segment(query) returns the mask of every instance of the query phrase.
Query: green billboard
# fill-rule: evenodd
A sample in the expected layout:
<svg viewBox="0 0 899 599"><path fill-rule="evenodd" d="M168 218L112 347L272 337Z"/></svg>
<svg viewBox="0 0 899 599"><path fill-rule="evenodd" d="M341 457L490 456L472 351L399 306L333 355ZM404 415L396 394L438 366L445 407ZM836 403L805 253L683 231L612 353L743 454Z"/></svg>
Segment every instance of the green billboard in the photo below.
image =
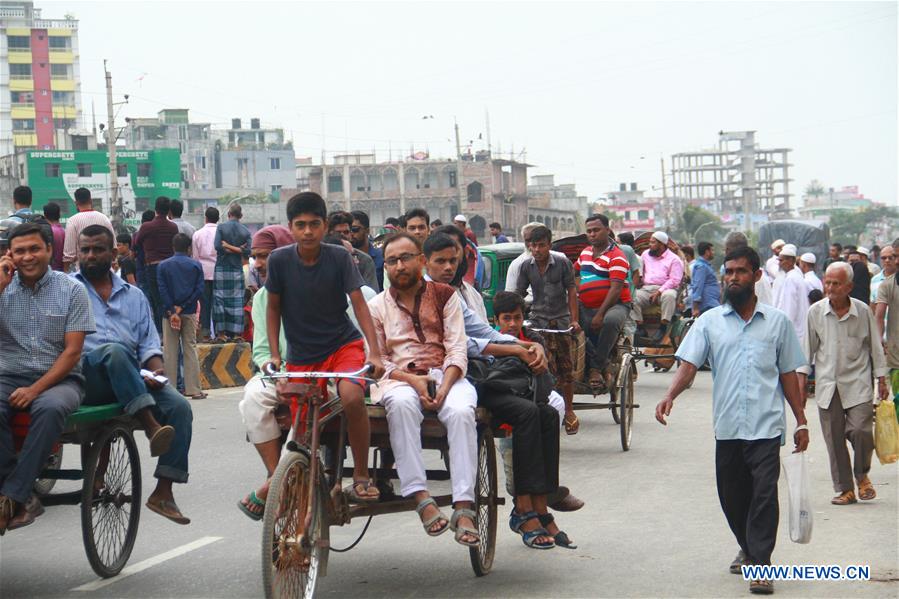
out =
<svg viewBox="0 0 899 599"><path fill-rule="evenodd" d="M48 151L27 151L26 162L27 181L33 192L33 208L38 211L47 203L52 201L59 204L65 217L75 212L74 191L82 186L89 189L94 200L94 208L109 214L110 189L109 156L105 150ZM134 215L139 206L152 206L157 196L164 195L171 198L180 198L181 180L180 157L178 148L152 150L117 150L117 167L119 190L126 216Z"/></svg>

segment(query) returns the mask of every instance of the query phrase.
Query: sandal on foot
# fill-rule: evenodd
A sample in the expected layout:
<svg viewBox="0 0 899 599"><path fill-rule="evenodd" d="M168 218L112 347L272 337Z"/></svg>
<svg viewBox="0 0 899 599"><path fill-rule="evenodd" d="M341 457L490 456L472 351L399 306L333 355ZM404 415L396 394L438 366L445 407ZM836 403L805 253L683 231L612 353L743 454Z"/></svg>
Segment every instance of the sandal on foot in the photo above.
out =
<svg viewBox="0 0 899 599"><path fill-rule="evenodd" d="M574 414L569 415L564 418L564 423L566 434L570 435L574 435L578 433L579 429L579 418Z"/></svg>
<svg viewBox="0 0 899 599"><path fill-rule="evenodd" d="M863 480L858 483L858 498L865 501L874 499L876 496L876 492L870 480L866 476Z"/></svg>
<svg viewBox="0 0 899 599"><path fill-rule="evenodd" d="M844 492L837 496L831 499L831 504L836 505L842 506L857 503L857 499L853 490L849 490Z"/></svg>
<svg viewBox="0 0 899 599"><path fill-rule="evenodd" d="M259 521L263 518L266 502L258 497L254 489L245 499L238 501L237 505L240 510L251 519L255 521ZM251 509L249 504L263 509L257 513Z"/></svg>
<svg viewBox="0 0 899 599"><path fill-rule="evenodd" d="M146 504L147 508L156 513L178 524L185 525L190 524L190 519L183 515L174 501L163 500L157 501L148 500Z"/></svg>
<svg viewBox="0 0 899 599"><path fill-rule="evenodd" d="M175 433L175 429L171 426L167 425L159 428L152 436L149 441L150 443L150 451L151 457L157 457L163 455L168 452L174 439Z"/></svg>
<svg viewBox="0 0 899 599"><path fill-rule="evenodd" d="M421 502L416 506L416 511L420 517L425 508L432 504L437 510L438 513L426 520L422 521L422 525L426 533L430 536L435 537L444 533L449 527L449 522L433 498L429 497ZM434 531L431 530L431 526L442 521L442 526L438 529Z"/></svg>
<svg viewBox="0 0 899 599"><path fill-rule="evenodd" d="M571 542L571 541L567 534L563 531L559 530L555 535L550 534L554 539L555 545L568 549L577 549L577 545ZM548 513L546 514L540 514L538 517L542 527L545 528L554 522L554 516Z"/></svg>
<svg viewBox="0 0 899 599"><path fill-rule="evenodd" d="M349 501L355 503L373 503L378 501L380 497L380 493L371 479L364 480L355 480L343 490L348 497ZM373 490L375 494L368 494ZM360 494L360 491L365 494Z"/></svg>
<svg viewBox="0 0 899 599"><path fill-rule="evenodd" d="M749 591L754 594L773 594L774 590L773 581L761 579L751 580L749 587Z"/></svg>
<svg viewBox="0 0 899 599"><path fill-rule="evenodd" d="M466 517L475 522L477 517L476 513L469 509L460 508L454 510L450 522L450 528L455 532L455 541L460 544L470 547L476 547L480 545L480 538L479 531L465 526L459 525L458 521L462 517ZM464 541L463 538L466 534L476 538L476 541Z"/></svg>

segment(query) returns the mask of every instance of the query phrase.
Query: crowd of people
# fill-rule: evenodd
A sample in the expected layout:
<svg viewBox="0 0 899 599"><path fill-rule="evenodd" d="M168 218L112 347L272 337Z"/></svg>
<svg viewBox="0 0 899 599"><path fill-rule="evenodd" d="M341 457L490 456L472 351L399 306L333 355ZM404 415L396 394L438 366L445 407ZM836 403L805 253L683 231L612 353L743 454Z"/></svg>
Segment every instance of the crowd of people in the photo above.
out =
<svg viewBox="0 0 899 599"><path fill-rule="evenodd" d="M786 434L784 398L798 423L793 436L797 452L806 449L810 437L804 412L808 377L814 375L816 401L839 506L876 498L870 478L873 404L899 391L899 304L894 258L899 242L882 250L833 244L819 280L816 256L780 239L771 246L774 256L763 264L742 233L731 233L725 241L720 283L713 267L716 247L706 241L680 251L664 231L652 232L648 249L639 257L630 233L613 234L607 216L595 213L585 220L587 245L574 262L552 248L552 232L540 223L529 223L520 231L527 250L508 267L505 291L495 294L492 326L479 287L483 270L476 239L462 214L444 226L419 207L386 222L390 235L376 248L365 211L327 213L324 199L312 192L298 193L286 203L287 222L251 232L243 225L240 205L232 204L220 225L218 208L206 208L204 226L196 231L182 218L183 204L161 196L135 235L115 234L107 217L93 210L88 189L76 191L77 212L62 228L58 206L49 203L40 219L30 211L30 189L18 188L14 197L16 226L7 233L7 250L0 260L0 512L0 533L29 524L44 510L30 488L70 413L81 403L119 402L145 428L152 455L160 457L149 508L175 522L189 523L175 502L171 484L187 482L191 426L191 405L172 383L183 379L183 394L200 399L196 340L232 340L250 334L253 363L263 372L356 371L367 362L379 384L368 389L354 378L336 381L346 420L354 473L345 493L354 502L371 502L397 494L388 481L373 481L368 470L370 435L364 396L385 407L401 496L414 498L423 529L431 537L453 530L456 542L469 547L481 543L473 511L477 455L475 406L484 406L511 431L500 447L514 504L509 524L530 549L577 548L550 513L584 506L559 481L559 431L577 435L580 424L573 408L573 338L584 332L589 383L598 392L611 390L610 358L622 331L652 346L665 343L677 311L696 319L677 351L680 367L655 416L664 425L676 399L706 364L712 369L717 484L721 505L741 550L731 566L770 563L778 520L779 449ZM275 389L257 375L247 384L239 408L249 439L262 459L266 478L237 503L242 513L259 521L290 421ZM434 412L448 432L453 514L445 515L429 493L420 449L423 413ZM18 457L8 439L11 411L28 409L33 423ZM650 332L645 317L648 310L659 311L660 326ZM753 580L752 592L772 593L771 581ZM497 242L507 241L498 222L489 225Z"/></svg>

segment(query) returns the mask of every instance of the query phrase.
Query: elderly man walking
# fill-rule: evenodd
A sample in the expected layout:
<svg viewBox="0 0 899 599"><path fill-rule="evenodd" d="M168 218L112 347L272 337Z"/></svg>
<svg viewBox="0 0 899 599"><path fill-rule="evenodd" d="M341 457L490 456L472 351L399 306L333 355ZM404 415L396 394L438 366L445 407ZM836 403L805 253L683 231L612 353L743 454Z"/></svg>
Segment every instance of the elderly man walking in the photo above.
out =
<svg viewBox="0 0 899 599"><path fill-rule="evenodd" d="M732 573L740 574L742 565L768 565L775 546L779 517L777 484L780 470L780 450L786 431L784 397L789 404L797 423L793 438L796 452L807 450L809 435L796 370L806 363L800 343L784 313L759 302L754 292L754 285L761 276L759 255L751 248L740 245L725 257L725 305L708 310L697 319L676 352L681 364L664 398L656 407L655 418L664 425L677 396L690 386L697 370L708 360L711 366L713 378L712 408L716 446L716 476L720 504L741 551L729 566ZM749 591L768 595L774 591L771 580L751 580Z"/></svg>
<svg viewBox="0 0 899 599"><path fill-rule="evenodd" d="M796 266L797 248L791 244L786 244L781 249L779 256L780 267L782 274L775 279L773 289L773 305L785 313L793 325L798 338L802 340L805 334L807 316L809 305L807 284L802 273Z"/></svg>
<svg viewBox="0 0 899 599"><path fill-rule="evenodd" d="M656 231L651 238L649 248L642 256L643 268L643 286L636 291L630 317L638 324L638 336L646 336L642 329L643 319L643 309L652 304L661 304L661 326L650 339L653 343L661 342L667 331L667 327L675 312L678 288L684 276L684 264L680 257L666 247L669 240L667 233Z"/></svg>
<svg viewBox="0 0 899 599"><path fill-rule="evenodd" d="M834 506L856 503L855 480L858 484L858 497L863 500L873 500L877 493L868 477L873 449L873 402L872 375L878 379L878 398L883 401L890 396L885 379L888 371L874 316L864 303L851 297L852 269L847 263L834 263L826 270L824 283L827 298L816 303L809 310L803 347L810 361L815 362L816 384L816 397L823 434L830 461L831 475L837 496L830 501ZM805 379L811 368L805 365L799 369L802 394L805 390ZM852 446L854 454L852 462L846 444L847 439Z"/></svg>

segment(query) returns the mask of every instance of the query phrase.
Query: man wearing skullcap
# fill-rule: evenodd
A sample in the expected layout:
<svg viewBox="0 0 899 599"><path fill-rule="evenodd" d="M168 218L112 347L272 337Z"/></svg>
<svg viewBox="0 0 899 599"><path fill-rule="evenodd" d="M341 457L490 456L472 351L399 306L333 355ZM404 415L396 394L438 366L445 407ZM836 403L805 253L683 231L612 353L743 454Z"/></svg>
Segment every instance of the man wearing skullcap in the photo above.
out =
<svg viewBox="0 0 899 599"><path fill-rule="evenodd" d="M774 306L787 314L800 341L804 339L806 331L806 322L809 306L807 283L800 270L796 267L797 249L794 244L785 244L780 250L778 257L782 274L775 279L773 290L773 296Z"/></svg>
<svg viewBox="0 0 899 599"><path fill-rule="evenodd" d="M251 274L251 279L257 289L261 289L265 282L267 274L267 260L272 251L278 247L289 245L295 241L288 228L282 225L270 225L259 230L253 235L251 247L251 255L254 260L253 270Z"/></svg>
<svg viewBox="0 0 899 599"><path fill-rule="evenodd" d="M823 285L820 279L815 272L816 258L815 254L810 252L802 254L798 262L799 267L802 272L807 285L808 291L819 290L823 295Z"/></svg>
<svg viewBox="0 0 899 599"><path fill-rule="evenodd" d="M765 272L773 282L775 280L784 272L780 270L779 255L786 242L782 239L777 239L770 245L773 255L765 262Z"/></svg>
<svg viewBox="0 0 899 599"><path fill-rule="evenodd" d="M641 256L643 268L642 286L636 292L630 317L638 324L638 335L646 336L646 330L641 331L643 323L643 309L653 304L661 304L661 327L649 338L652 343L660 343L667 332L667 328L675 312L678 290L684 275L684 264L679 256L667 248L669 239L667 234L659 230L651 236L649 248Z"/></svg>

